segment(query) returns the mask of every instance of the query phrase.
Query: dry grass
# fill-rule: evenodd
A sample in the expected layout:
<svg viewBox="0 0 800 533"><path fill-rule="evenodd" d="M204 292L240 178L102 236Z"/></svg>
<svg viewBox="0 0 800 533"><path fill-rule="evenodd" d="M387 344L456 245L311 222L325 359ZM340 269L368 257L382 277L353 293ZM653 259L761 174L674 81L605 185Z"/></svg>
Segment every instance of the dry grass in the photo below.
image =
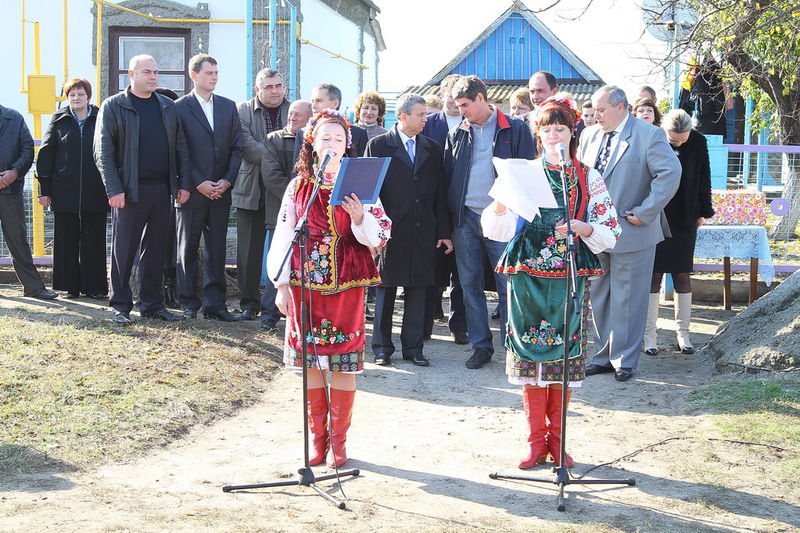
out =
<svg viewBox="0 0 800 533"><path fill-rule="evenodd" d="M57 308L40 313L28 308L9 309L0 307L0 443L0 473L33 473L44 470L83 469L102 462L135 456L145 449L175 440L196 424L206 423L253 403L269 382L272 371L279 365L281 338L261 331L255 323L234 324L200 321L175 326L144 321L131 328L114 327L107 319L107 313L91 316L66 313Z"/></svg>

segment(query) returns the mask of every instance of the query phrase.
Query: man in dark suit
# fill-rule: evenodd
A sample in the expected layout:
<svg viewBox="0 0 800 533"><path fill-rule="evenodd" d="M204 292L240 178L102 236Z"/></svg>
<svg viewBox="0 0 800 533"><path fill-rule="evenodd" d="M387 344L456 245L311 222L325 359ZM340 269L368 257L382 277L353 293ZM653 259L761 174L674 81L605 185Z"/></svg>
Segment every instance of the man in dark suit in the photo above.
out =
<svg viewBox="0 0 800 533"><path fill-rule="evenodd" d="M679 187L681 176L681 166L662 129L630 115L626 93L616 86L604 86L593 95L592 100L598 123L585 129L577 154L583 163L593 166L601 173L619 215L622 232L615 247L598 255L605 274L592 282L591 299L594 329L594 354L586 371L587 376L613 372L617 381L626 381L632 377L638 363L648 311L649 290L656 247L670 232L663 210Z"/></svg>
<svg viewBox="0 0 800 533"><path fill-rule="evenodd" d="M257 74L255 82L255 97L238 105L243 137L242 163L232 195L232 204L237 210L237 279L243 320L253 320L260 312L262 327L268 329L274 327L281 316L274 303L275 289L272 283L267 282L264 287L265 296L261 295L259 289L262 277L265 244L271 240L274 228L267 225L266 216L268 197L264 191L260 173L265 153L265 142L267 134L281 129L287 124L289 103L286 98L282 75L277 70L264 68Z"/></svg>
<svg viewBox="0 0 800 533"><path fill-rule="evenodd" d="M218 78L217 60L207 54L197 54L189 60L189 73L195 89L176 103L187 142L192 172L185 178L190 192L189 200L177 209L178 252L177 269L179 297L185 318L194 319L202 304L205 318L228 322L241 320L239 316L232 315L227 311L225 273L226 241L231 200L230 190L235 182L241 162L242 132L235 102L214 94ZM201 234L204 238L205 252L203 295L202 303L197 294L198 252Z"/></svg>
<svg viewBox="0 0 800 533"><path fill-rule="evenodd" d="M170 236L165 230L169 225L171 198L181 204L187 202L190 193L185 182L190 166L183 129L174 102L168 98L155 93L158 79L158 67L151 55L137 55L130 59L128 74L132 84L126 90L106 99L100 108L94 140L94 152L96 163L104 182L112 215L113 226L110 305L114 310L112 321L119 325L132 324L129 314L133 306L132 294L129 280L135 257L140 249L140 315L167 321L176 321L182 319L165 309L162 296L163 266Z"/></svg>
<svg viewBox="0 0 800 533"><path fill-rule="evenodd" d="M339 110L342 100L342 95L341 91L337 86L327 83L322 83L313 88L312 93L311 103L313 115L325 109ZM359 157L364 156L368 140L368 136L366 130L351 123L350 130L352 141L352 145ZM295 161L303 144L304 128L298 131L296 135L295 146Z"/></svg>
<svg viewBox="0 0 800 533"><path fill-rule="evenodd" d="M426 339L431 336L435 312L441 309L442 294L447 285L451 286L449 295L450 305L448 324L451 334L456 344L465 344L469 343L462 289L460 283L454 254L445 254L443 248L439 248L436 253L436 284L428 288L426 296L426 308L425 327ZM461 123L462 117L458 108L451 94L452 85L462 76L458 74L450 74L441 81L439 91L444 107L441 112L429 114L422 134L438 143L443 149L449 131Z"/></svg>
<svg viewBox="0 0 800 533"><path fill-rule="evenodd" d="M25 177L32 165L34 153L34 142L21 114L13 109L0 106L0 222L7 247L12 258L13 267L23 287L25 296L46 300L57 298L56 292L47 290L34 264L30 247L27 237L23 191Z"/></svg>
<svg viewBox="0 0 800 533"><path fill-rule="evenodd" d="M386 213L392 221L393 236L380 252L379 265L382 283L376 290L376 301L372 345L376 365L388 365L395 348L391 338L392 320L397 287L404 287L404 310L401 337L403 358L419 366L426 366L430 363L423 353L425 298L427 287L434 285L435 248L444 247L448 253L452 253L451 229L444 182L442 149L438 144L421 134L426 121L426 105L423 97L408 92L398 99L396 109L398 123L388 132L372 139L367 146L366 157L390 157L391 161L380 195Z"/></svg>

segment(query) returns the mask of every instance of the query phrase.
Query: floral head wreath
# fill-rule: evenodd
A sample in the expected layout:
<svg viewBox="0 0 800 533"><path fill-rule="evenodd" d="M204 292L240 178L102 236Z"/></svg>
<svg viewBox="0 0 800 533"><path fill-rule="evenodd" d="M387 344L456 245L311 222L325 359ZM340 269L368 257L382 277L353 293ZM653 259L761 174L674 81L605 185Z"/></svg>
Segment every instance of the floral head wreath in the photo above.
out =
<svg viewBox="0 0 800 533"><path fill-rule="evenodd" d="M546 111L554 109L562 111L573 123L572 132L574 134L576 133L578 124L580 119L580 115L574 102L567 98L562 98L550 97L541 104L537 110L536 127L539 128L539 117Z"/></svg>
<svg viewBox="0 0 800 533"><path fill-rule="evenodd" d="M352 147L352 138L349 119L343 114L338 111L331 109L325 109L314 115L309 121L305 129L305 141L312 145L315 137L317 128L321 123L331 121L341 123L346 127L347 137L346 148Z"/></svg>

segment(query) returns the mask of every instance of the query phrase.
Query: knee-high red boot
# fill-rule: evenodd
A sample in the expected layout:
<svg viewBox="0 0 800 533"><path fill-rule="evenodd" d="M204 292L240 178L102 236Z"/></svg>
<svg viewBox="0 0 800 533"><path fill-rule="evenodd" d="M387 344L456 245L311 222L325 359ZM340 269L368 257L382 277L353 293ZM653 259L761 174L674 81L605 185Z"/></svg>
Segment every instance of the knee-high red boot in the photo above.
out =
<svg viewBox="0 0 800 533"><path fill-rule="evenodd" d="M330 435L331 447L328 456L328 466L333 467L339 467L344 465L348 461L346 450L346 435L350 426L355 393L355 390L349 391L330 388L330 404L331 428Z"/></svg>
<svg viewBox="0 0 800 533"><path fill-rule="evenodd" d="M315 388L307 390L308 398L308 419L309 429L313 437L312 452L309 457L309 463L311 466L320 464L324 462L328 448L329 438L327 427L328 413L328 404L325 388Z"/></svg>
<svg viewBox="0 0 800 533"><path fill-rule="evenodd" d="M528 441L530 447L528 455L521 460L518 466L521 469L527 469L531 468L537 464L542 463L547 455L548 451L546 440L547 429L545 416L547 411L548 393L548 388L525 388L523 391L523 402L525 415L529 428L529 434Z"/></svg>
<svg viewBox="0 0 800 533"><path fill-rule="evenodd" d="M562 390L553 388L549 393L547 404L547 417L549 421L547 440L547 448L557 467L561 465L560 454L561 440ZM565 467L572 468L574 465L574 461L570 455L566 454L565 463ZM567 407L573 391L567 389Z"/></svg>

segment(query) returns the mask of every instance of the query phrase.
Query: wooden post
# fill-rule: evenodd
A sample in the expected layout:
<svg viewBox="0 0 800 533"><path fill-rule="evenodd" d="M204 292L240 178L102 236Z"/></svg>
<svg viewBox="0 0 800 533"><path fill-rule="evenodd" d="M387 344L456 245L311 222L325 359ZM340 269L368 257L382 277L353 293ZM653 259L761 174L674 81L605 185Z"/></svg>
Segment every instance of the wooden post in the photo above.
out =
<svg viewBox="0 0 800 533"><path fill-rule="evenodd" d="M723 258L723 270L724 274L723 287L723 298L725 310L731 310L731 262L730 257L727 256Z"/></svg>
<svg viewBox="0 0 800 533"><path fill-rule="evenodd" d="M757 291L758 271L758 265L759 259L756 257L752 257L750 263L750 274L749 297L749 304L752 304L758 297Z"/></svg>

